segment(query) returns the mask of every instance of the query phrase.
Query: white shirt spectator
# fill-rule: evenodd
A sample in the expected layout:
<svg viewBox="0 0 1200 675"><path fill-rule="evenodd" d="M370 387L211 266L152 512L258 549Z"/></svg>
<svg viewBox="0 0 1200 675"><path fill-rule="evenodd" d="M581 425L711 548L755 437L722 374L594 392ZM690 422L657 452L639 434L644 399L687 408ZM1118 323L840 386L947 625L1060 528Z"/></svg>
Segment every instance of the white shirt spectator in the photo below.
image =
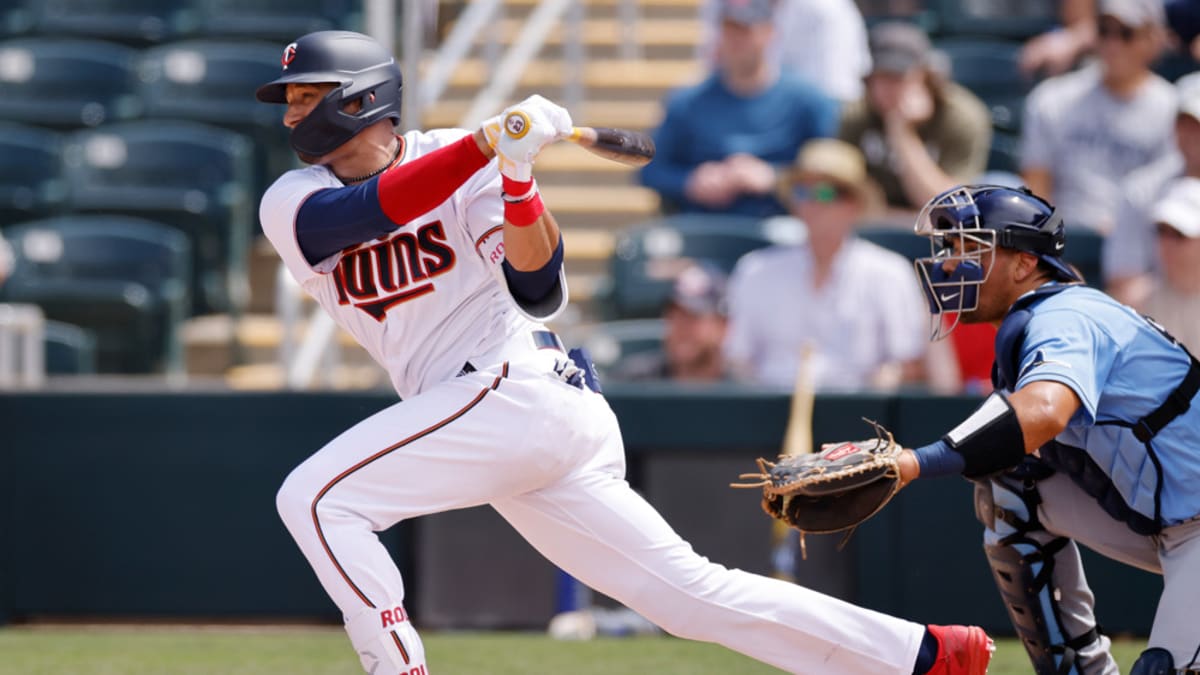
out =
<svg viewBox="0 0 1200 675"><path fill-rule="evenodd" d="M1050 201L1066 215L1068 226L1080 225L1107 234L1113 229L1123 181L1135 170L1175 153L1174 122L1177 98L1174 86L1153 73L1132 98L1124 101L1115 97L1101 84L1099 67L1090 66L1046 81L1036 87L1027 99L1021 142L1022 169L1045 168L1051 172L1053 189Z"/></svg>
<svg viewBox="0 0 1200 675"><path fill-rule="evenodd" d="M0 285L2 285L5 279L11 274L14 263L14 256L12 248L4 238L0 235Z"/></svg>
<svg viewBox="0 0 1200 675"><path fill-rule="evenodd" d="M837 254L829 280L819 290L813 287L812 256L807 246L779 246L751 252L739 261L730 279L728 299L730 321L723 353L736 371L750 375L758 383L792 389L803 345L812 345L811 370L814 384L818 391L856 391L872 388L874 376L886 365L920 358L924 354L929 336L928 311L911 264L900 255L858 238L849 238Z"/></svg>
<svg viewBox="0 0 1200 675"><path fill-rule="evenodd" d="M863 77L870 72L871 64L865 22L854 0L778 0L775 12L775 37L769 49L769 56L783 68L820 89L830 97L843 102L857 100L863 93ZM710 61L715 40L718 16L716 0L706 0L700 11L705 31L700 46L702 59Z"/></svg>

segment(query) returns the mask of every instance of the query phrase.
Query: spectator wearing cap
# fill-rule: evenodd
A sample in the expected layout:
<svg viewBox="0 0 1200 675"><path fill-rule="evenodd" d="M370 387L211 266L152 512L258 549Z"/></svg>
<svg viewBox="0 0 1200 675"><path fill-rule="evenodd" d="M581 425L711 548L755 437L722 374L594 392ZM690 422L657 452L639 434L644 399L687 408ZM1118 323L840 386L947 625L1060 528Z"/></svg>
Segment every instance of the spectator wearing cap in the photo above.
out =
<svg viewBox="0 0 1200 675"><path fill-rule="evenodd" d="M764 217L783 213L783 207L774 196L777 168L790 162L801 145L810 138L832 136L837 124L838 107L835 101L791 73L783 72L767 58L767 48L774 34L772 19L774 4L769 0L722 0L714 70L702 83L673 92L666 101L664 120L653 134L657 149L656 159L640 171L641 182L659 193L665 211L725 213Z"/></svg>
<svg viewBox="0 0 1200 675"><path fill-rule="evenodd" d="M664 328L662 351L633 354L621 361L607 375L614 380L670 380L680 382L715 382L727 379L721 353L727 326L726 295L727 275L712 263L699 262L684 268L675 279L672 292L662 312Z"/></svg>
<svg viewBox="0 0 1200 675"><path fill-rule="evenodd" d="M956 184L972 182L986 170L992 131L990 112L976 96L948 78L944 55L933 49L924 30L910 23L895 21L876 24L868 34L873 67L865 82L865 97L843 109L839 137L859 147L866 158L871 177L883 188L888 206L910 214L933 197ZM905 226L911 226L911 218L905 218Z"/></svg>
<svg viewBox="0 0 1200 675"><path fill-rule="evenodd" d="M818 391L889 390L906 380L919 379L928 335L922 296L912 266L906 258L854 236L854 226L869 213L878 199L861 153L853 145L834 139L817 139L806 144L779 186L792 216L805 222L808 235L804 244L772 247L751 252L739 260L730 278L729 297L730 325L723 352L731 370L738 378L790 390L793 385L802 353L809 353L807 368Z"/></svg>
<svg viewBox="0 0 1200 675"><path fill-rule="evenodd" d="M1154 285L1153 277L1158 268L1157 237L1154 231L1153 211L1172 182L1184 175L1200 179L1200 72L1181 77L1175 84L1179 104L1174 125L1174 139L1177 152L1132 172L1123 185L1121 202L1113 231L1105 238L1102 261L1105 290L1117 300L1136 307L1143 306Z"/></svg>
<svg viewBox="0 0 1200 675"><path fill-rule="evenodd" d="M1177 97L1172 85L1149 69L1164 45L1162 0L1101 0L1098 22L1097 62L1078 70L1043 81L1031 92L1026 102L1020 150L1022 180L1036 193L1046 196L1071 218L1068 227L1086 227L1105 235L1113 230L1124 181L1138 169L1160 161L1175 152L1172 139Z"/></svg>
<svg viewBox="0 0 1200 675"><path fill-rule="evenodd" d="M862 97L863 79L870 69L870 55L867 45L867 31L863 16L854 0L777 0L774 12L774 35L766 55L775 64L819 88L829 96L844 104ZM712 61L719 27L720 0L706 0L701 7L701 16L705 31L700 44L700 55L706 61Z"/></svg>
<svg viewBox="0 0 1200 675"><path fill-rule="evenodd" d="M1173 181L1153 213L1158 252L1161 262L1161 274L1156 280L1142 308L1143 312L1157 321L1193 353L1200 353L1200 178L1188 176Z"/></svg>

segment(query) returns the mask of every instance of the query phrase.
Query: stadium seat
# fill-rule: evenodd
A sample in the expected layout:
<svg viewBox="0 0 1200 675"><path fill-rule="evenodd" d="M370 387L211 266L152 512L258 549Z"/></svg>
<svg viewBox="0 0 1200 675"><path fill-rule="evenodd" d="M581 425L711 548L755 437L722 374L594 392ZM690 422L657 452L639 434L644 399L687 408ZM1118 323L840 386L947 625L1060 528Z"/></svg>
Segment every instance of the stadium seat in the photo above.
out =
<svg viewBox="0 0 1200 675"><path fill-rule="evenodd" d="M141 112L140 102L136 94L136 65L137 49L104 41L46 38L21 38L0 42L0 120L66 129L98 125L106 122L136 118Z"/></svg>
<svg viewBox="0 0 1200 675"><path fill-rule="evenodd" d="M278 45L265 42L188 40L146 49L140 66L141 94L147 118L188 120L217 125L255 138L255 201L274 178L293 167L295 161L282 120L282 108L259 103L252 94L257 86L279 76L281 49Z"/></svg>
<svg viewBox="0 0 1200 675"><path fill-rule="evenodd" d="M243 135L224 129L190 122L145 120L78 132L69 136L64 152L70 209L77 212L133 214L177 227L189 236L192 246L192 276L193 312L239 312L247 300L247 256L256 206L249 195L253 168L250 142Z"/></svg>
<svg viewBox="0 0 1200 675"><path fill-rule="evenodd" d="M1020 165L1019 151L1020 143L1019 135L996 130L993 134L991 146L989 151L987 171L1000 171L1012 173L1019 173Z"/></svg>
<svg viewBox="0 0 1200 675"><path fill-rule="evenodd" d="M60 133L42 128L0 122L0 228L13 223L51 215L60 208L65 198L65 185L62 179L62 139Z"/></svg>
<svg viewBox="0 0 1200 675"><path fill-rule="evenodd" d="M91 374L96 372L96 340L93 331L59 321L46 321L44 325L44 352L46 373L53 375Z"/></svg>
<svg viewBox="0 0 1200 675"><path fill-rule="evenodd" d="M965 39L941 40L934 45L949 58L954 80L974 93L988 105L992 115L993 124L997 129L1014 132L1019 132L1025 97L1033 85L1032 80L1024 76L1018 69L1020 43L1008 41Z"/></svg>
<svg viewBox="0 0 1200 675"><path fill-rule="evenodd" d="M186 30L186 17L180 0L24 0L31 31L46 35L86 37L121 42L137 46L172 39Z"/></svg>
<svg viewBox="0 0 1200 675"><path fill-rule="evenodd" d="M646 319L631 319L602 322L581 328L576 335L572 335L572 344L577 344L587 349L602 379L623 359L635 354L661 350L665 331L663 320L658 318Z"/></svg>
<svg viewBox="0 0 1200 675"><path fill-rule="evenodd" d="M919 257L927 257L931 255L931 244L928 238L914 234L911 230L887 225L872 225L868 223L861 226L856 233L860 238L902 255L911 261Z"/></svg>
<svg viewBox="0 0 1200 675"><path fill-rule="evenodd" d="M359 13L362 0L189 0L197 16L197 34L230 38L244 38L288 42L308 32L332 29L359 29L361 21ZM404 3L396 3L398 9Z"/></svg>
<svg viewBox="0 0 1200 675"><path fill-rule="evenodd" d="M23 223L6 229L6 237L12 241L16 263L12 274L0 289L0 294L6 301L39 304L48 319L69 323L93 331L96 338L96 365L99 372L144 373L181 369L181 351L177 333L188 307L187 282L190 272L190 246L186 236L165 224L129 217L71 215Z"/></svg>
<svg viewBox="0 0 1200 675"><path fill-rule="evenodd" d="M1104 283L1101 266L1103 242L1104 237L1095 231L1079 226L1072 227L1069 216L1066 217L1067 229L1066 245L1063 256L1064 260L1077 268L1089 285L1102 288Z"/></svg>
<svg viewBox="0 0 1200 675"><path fill-rule="evenodd" d="M676 214L633 226L619 235L610 265L611 287L601 294L600 303L617 319L653 317L658 315L669 293L674 276L692 260L708 260L728 272L742 255L752 250L773 244L803 241L804 226L791 218L772 218L764 220L739 216Z"/></svg>
<svg viewBox="0 0 1200 675"><path fill-rule="evenodd" d="M1058 3L1045 0L931 0L931 10L937 17L936 33L946 37L972 36L1009 39L1022 41L1054 28L1058 22Z"/></svg>

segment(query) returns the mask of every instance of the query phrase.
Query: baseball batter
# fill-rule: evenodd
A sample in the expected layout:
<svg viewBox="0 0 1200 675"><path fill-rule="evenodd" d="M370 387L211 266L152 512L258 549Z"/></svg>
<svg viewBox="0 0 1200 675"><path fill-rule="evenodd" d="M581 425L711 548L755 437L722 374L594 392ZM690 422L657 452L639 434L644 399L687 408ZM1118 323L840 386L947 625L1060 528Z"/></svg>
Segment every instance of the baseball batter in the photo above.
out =
<svg viewBox="0 0 1200 675"><path fill-rule="evenodd" d="M387 370L402 401L356 424L294 469L277 494L278 511L327 592L344 614L346 631L368 673L428 673L423 645L404 607L405 583L375 533L419 515L489 503L547 558L586 584L621 601L677 636L715 642L791 672L846 675L894 673L983 674L990 654L990 641L980 628L924 626L866 610L798 586L722 567L698 556L627 483L621 435L584 355L568 351L543 324L566 304L560 231L543 204L531 171L540 148L566 136L573 126L566 110L535 95L471 132L456 130L393 132L400 110L401 75L389 51L362 34L329 30L304 36L284 48L281 77L258 88L258 100L286 105L285 119L294 149L309 166L286 173L263 195L260 216L264 230L292 275Z"/></svg>
<svg viewBox="0 0 1200 675"><path fill-rule="evenodd" d="M1146 649L1135 662L1130 675L1200 674L1200 626L1193 615L1200 602L1200 406L1193 405L1200 385L1200 364L1157 324L1083 284L1075 271L1061 259L1066 242L1063 218L1049 203L1027 191L993 186L965 186L948 191L926 204L915 229L933 240L935 255L916 262L940 337L943 313L967 323L992 322L999 324L993 378L996 390L972 415L936 443L902 454L901 480L960 473L976 480L976 511L985 526L985 550L1010 616L1039 674L1117 674L1108 639L1099 633L1075 541L1123 563L1162 574L1165 583Z"/></svg>

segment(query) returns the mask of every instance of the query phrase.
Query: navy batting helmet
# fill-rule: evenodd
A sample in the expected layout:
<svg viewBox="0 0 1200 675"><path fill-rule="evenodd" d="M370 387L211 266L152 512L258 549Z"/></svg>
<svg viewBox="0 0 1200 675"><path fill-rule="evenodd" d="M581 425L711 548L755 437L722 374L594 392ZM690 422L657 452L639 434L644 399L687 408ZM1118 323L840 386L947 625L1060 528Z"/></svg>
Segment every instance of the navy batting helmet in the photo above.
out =
<svg viewBox="0 0 1200 675"><path fill-rule="evenodd" d="M966 185L949 190L928 201L918 218L913 231L932 240L932 255L914 262L935 319L942 314L974 311L978 306L978 289L986 279L984 260L992 257L997 246L1035 254L1061 281L1078 282L1082 278L1061 257L1066 245L1065 227L1062 217L1052 205L1025 188L1015 188L993 185ZM950 240L960 238L965 243L956 250L950 245ZM949 330L935 329L934 338L949 334ZM945 271L945 262L956 262L951 272Z"/></svg>
<svg viewBox="0 0 1200 675"><path fill-rule="evenodd" d="M390 118L394 124L400 120L402 75L393 55L375 40L363 34L347 31L320 31L305 35L285 47L281 61L283 72L280 77L259 87L256 93L258 100L270 103L286 103L286 86L291 83L332 83L336 85L290 134L291 146L300 153L316 156L327 154L379 120ZM361 110L352 114L344 110L346 104L355 100L361 101Z"/></svg>

